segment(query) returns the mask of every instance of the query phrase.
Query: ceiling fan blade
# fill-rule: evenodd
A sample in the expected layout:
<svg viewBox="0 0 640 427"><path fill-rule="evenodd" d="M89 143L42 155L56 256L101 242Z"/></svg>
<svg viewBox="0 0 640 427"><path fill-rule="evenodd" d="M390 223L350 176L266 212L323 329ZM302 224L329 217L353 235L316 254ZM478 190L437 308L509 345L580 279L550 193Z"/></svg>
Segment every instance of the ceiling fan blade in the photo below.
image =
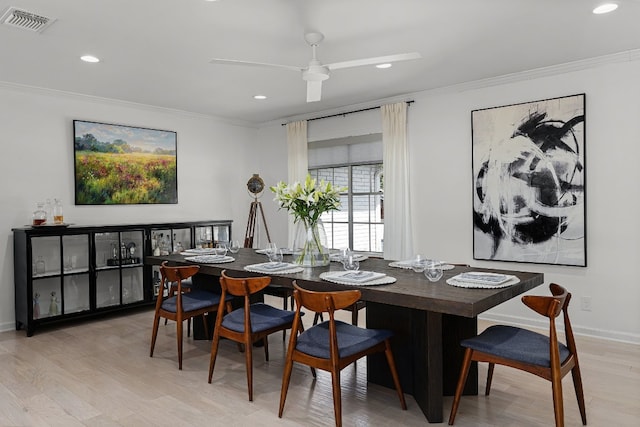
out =
<svg viewBox="0 0 640 427"><path fill-rule="evenodd" d="M322 80L318 81L307 81L307 102L315 102L321 100L321 96Z"/></svg>
<svg viewBox="0 0 640 427"><path fill-rule="evenodd" d="M237 65L248 66L265 67L285 69L293 71L302 72L304 68L300 67L278 64L264 63L238 60L228 59L214 58L208 62L215 64Z"/></svg>
<svg viewBox="0 0 640 427"><path fill-rule="evenodd" d="M417 59L422 58L419 52L412 52L408 53L390 55L377 57L353 60L328 64L324 65L331 70L371 65Z"/></svg>

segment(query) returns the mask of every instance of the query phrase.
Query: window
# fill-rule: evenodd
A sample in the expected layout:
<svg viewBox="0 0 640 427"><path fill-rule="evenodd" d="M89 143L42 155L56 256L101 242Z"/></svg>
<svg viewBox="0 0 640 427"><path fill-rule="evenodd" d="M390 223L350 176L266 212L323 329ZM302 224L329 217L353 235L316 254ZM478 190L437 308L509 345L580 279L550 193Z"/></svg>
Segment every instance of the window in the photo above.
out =
<svg viewBox="0 0 640 427"><path fill-rule="evenodd" d="M310 168L309 172L314 179L328 181L337 186L344 186L349 189L341 195L341 210L326 213L321 216L326 231L329 247L336 249L349 247L356 251L377 252L383 252L384 215L382 183L383 173L383 165L380 161L375 163L351 164L342 166Z"/></svg>

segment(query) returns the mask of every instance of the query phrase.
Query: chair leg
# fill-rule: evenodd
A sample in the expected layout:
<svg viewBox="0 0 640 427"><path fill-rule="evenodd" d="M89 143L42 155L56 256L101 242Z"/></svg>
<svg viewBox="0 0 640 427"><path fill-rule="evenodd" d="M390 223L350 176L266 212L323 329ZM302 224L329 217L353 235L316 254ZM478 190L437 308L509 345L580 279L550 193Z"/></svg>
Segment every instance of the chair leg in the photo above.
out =
<svg viewBox="0 0 640 427"><path fill-rule="evenodd" d="M252 384L253 386L252 363L252 344L249 339L245 344L245 355L247 378L247 383L248 389L249 401L253 401L253 389Z"/></svg>
<svg viewBox="0 0 640 427"><path fill-rule="evenodd" d="M201 317L202 319L203 325L203 329L205 336L208 340L209 333L208 335L208 320L207 322L208 313L204 314L203 313ZM188 319L188 335L186 336L189 336L190 326L190 320L192 319Z"/></svg>
<svg viewBox="0 0 640 427"><path fill-rule="evenodd" d="M160 317L156 314L154 317L152 336L150 350L150 357L153 357L153 354L157 336L159 325Z"/></svg>
<svg viewBox="0 0 640 427"><path fill-rule="evenodd" d="M293 361L291 357L287 353L283 375L280 400L279 410L278 414L279 418L282 418L284 408L292 371Z"/></svg>
<svg viewBox="0 0 640 427"><path fill-rule="evenodd" d="M392 376L393 381L403 410L407 410L406 402L404 396L399 379L393 355L391 349L389 340L386 340L385 345L386 343L385 353L387 360Z"/></svg>
<svg viewBox="0 0 640 427"><path fill-rule="evenodd" d="M182 359L183 347L182 343L183 337L183 332L182 319L178 319L176 322L177 330L177 336L178 354L179 370L182 370Z"/></svg>
<svg viewBox="0 0 640 427"><path fill-rule="evenodd" d="M564 425L563 397L562 392L562 378L559 372L557 373L552 372L552 376L551 380L552 386L553 401L555 421L556 427L563 427Z"/></svg>
<svg viewBox="0 0 640 427"><path fill-rule="evenodd" d="M286 294L285 295L283 298L283 308L285 311L288 310L288 298ZM286 329L283 329L282 334L282 338L284 343L286 340ZM292 306L293 308L293 303Z"/></svg>
<svg viewBox="0 0 640 427"><path fill-rule="evenodd" d="M581 415L582 423L583 425L587 425L586 413L581 376L579 367L577 359L575 365L572 369L572 376L574 384L574 387Z"/></svg>
<svg viewBox="0 0 640 427"><path fill-rule="evenodd" d="M332 383L334 406L334 412L336 427L342 427L341 408L341 391L340 376L340 372L337 368L333 367L331 372L332 378Z"/></svg>
<svg viewBox="0 0 640 427"><path fill-rule="evenodd" d="M214 329L214 333L212 343L210 361L208 381L208 383L212 383L212 377L214 369L217 356L218 349L219 343L220 338L218 333Z"/></svg>
<svg viewBox="0 0 640 427"><path fill-rule="evenodd" d="M265 336L263 339L263 343L265 355L265 361L269 361L268 341L268 336Z"/></svg>
<svg viewBox="0 0 640 427"><path fill-rule="evenodd" d="M448 424L453 425L463 389L466 382L472 358L473 350L469 348L467 348L464 355L463 364L461 368L460 376L457 385L449 419Z"/></svg>
<svg viewBox="0 0 640 427"><path fill-rule="evenodd" d="M358 326L358 312L357 303L355 303L351 306L352 320L352 325L357 326Z"/></svg>
<svg viewBox="0 0 640 427"><path fill-rule="evenodd" d="M493 363L489 363L488 365L488 369L486 385L485 390L485 396L489 396L491 387L495 364Z"/></svg>

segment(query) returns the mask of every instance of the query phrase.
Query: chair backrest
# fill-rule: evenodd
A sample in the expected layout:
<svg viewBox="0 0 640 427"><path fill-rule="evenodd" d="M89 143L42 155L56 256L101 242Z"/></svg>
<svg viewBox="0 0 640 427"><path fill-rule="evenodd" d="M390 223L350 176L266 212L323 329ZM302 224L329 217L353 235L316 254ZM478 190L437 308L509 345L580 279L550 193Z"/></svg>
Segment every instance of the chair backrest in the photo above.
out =
<svg viewBox="0 0 640 427"><path fill-rule="evenodd" d="M319 292L306 290L298 286L297 282L293 280L294 292L294 297L298 305L297 312L302 306L317 313L328 312L332 320L333 312L337 310L347 308L359 300L361 296L361 292L357 290Z"/></svg>
<svg viewBox="0 0 640 427"><path fill-rule="evenodd" d="M552 296L548 296L526 295L521 298L523 303L536 312L550 319L550 329L549 333L552 345L557 344L557 336L555 320L562 312L564 324L566 345L572 354L576 355L576 347L568 312L568 308L571 298L571 294L563 287L552 282L549 286Z"/></svg>
<svg viewBox="0 0 640 427"><path fill-rule="evenodd" d="M234 296L240 296L247 297L260 291L267 287L271 282L271 277L267 276L235 278L227 275L226 270L222 270L220 279L223 295L223 300L227 293Z"/></svg>
<svg viewBox="0 0 640 427"><path fill-rule="evenodd" d="M168 266L168 261L164 261L161 265L160 270L163 284L177 282L177 290L178 294L182 294L181 284L182 280L188 279L193 276L198 272L200 268L198 265L180 266Z"/></svg>

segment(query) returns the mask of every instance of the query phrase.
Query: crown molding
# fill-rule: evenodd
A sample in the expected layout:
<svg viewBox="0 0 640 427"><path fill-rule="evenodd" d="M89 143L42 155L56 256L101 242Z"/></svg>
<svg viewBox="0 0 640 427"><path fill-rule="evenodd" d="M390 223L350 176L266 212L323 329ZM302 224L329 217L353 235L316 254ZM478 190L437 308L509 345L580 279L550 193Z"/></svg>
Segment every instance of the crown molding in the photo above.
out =
<svg viewBox="0 0 640 427"><path fill-rule="evenodd" d="M424 96L455 93L530 80L572 72L596 68L602 66L619 63L632 62L640 60L640 49L636 49L612 54L544 67L483 79L399 95L393 97L374 100L366 103L354 104L333 109L324 110L306 114L285 117L280 119L262 123L261 127L270 126L284 122L290 122L309 119L326 115L340 114L359 109L364 109L386 104L411 100Z"/></svg>
<svg viewBox="0 0 640 427"><path fill-rule="evenodd" d="M83 94L48 88L33 86L10 82L0 81L0 88L23 93L29 93L42 96L48 96L104 105L107 104L119 107L124 107L153 112L180 116L199 119L210 120L219 123L252 128L257 128L257 124L247 121L237 120L216 116L176 109L151 105L116 99Z"/></svg>

